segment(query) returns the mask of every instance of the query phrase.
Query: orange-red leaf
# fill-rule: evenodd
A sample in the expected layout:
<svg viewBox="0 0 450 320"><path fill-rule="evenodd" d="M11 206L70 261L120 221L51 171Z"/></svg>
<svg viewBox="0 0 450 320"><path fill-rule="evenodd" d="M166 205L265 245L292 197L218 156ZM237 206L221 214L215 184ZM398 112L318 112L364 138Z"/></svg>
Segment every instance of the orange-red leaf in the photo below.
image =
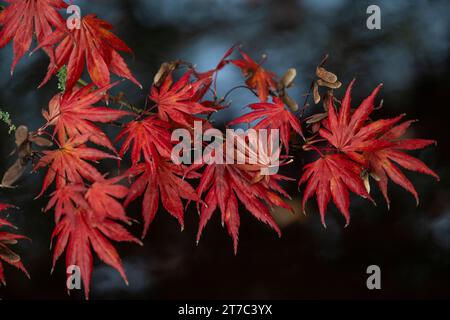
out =
<svg viewBox="0 0 450 320"><path fill-rule="evenodd" d="M125 78L133 82L141 88L141 85L134 77L123 59L117 51L131 52L131 49L121 40L111 32L112 26L105 21L98 18L94 14L90 14L83 17L81 21L81 28L70 30L57 30L40 43L40 47L58 45L55 50L55 62L49 64L47 75L39 86L43 86L62 66L67 65L67 71L66 90L72 89L80 78L86 65L89 74L93 83L100 88L107 86L110 82L110 73L113 73L120 77Z"/></svg>
<svg viewBox="0 0 450 320"><path fill-rule="evenodd" d="M181 165L175 165L169 161L161 160L158 164L157 170L153 170L148 164L142 163L131 168L127 174L131 178L136 178L130 188L125 203L126 206L143 194L142 211L144 222L143 238L146 234L155 216L159 206L159 198L164 208L173 216L177 219L182 228L184 227L184 207L182 199L190 201L198 201L198 196L194 189L185 179L198 178L198 174L194 172L187 172L185 166Z"/></svg>
<svg viewBox="0 0 450 320"><path fill-rule="evenodd" d="M16 65L21 58L29 49L31 45L33 35L35 33L38 43L42 44L45 40L52 32L54 27L62 30L65 26L65 22L57 10L68 7L63 0L8 0L9 5L4 10L0 12L0 26L2 27L0 33L0 49L13 40L14 57L11 67L11 75ZM44 49L50 56L53 62L52 49L43 44Z"/></svg>
<svg viewBox="0 0 450 320"><path fill-rule="evenodd" d="M248 123L260 120L256 125L251 128L256 130L263 129L278 129L280 132L280 138L282 143L286 149L287 153L289 152L289 145L291 130L292 129L299 134L302 135L302 129L299 121L294 114L287 109L281 99L274 97L273 99L273 103L260 103L250 104L249 106L253 111L235 119L228 124L232 125L240 123Z"/></svg>
<svg viewBox="0 0 450 320"><path fill-rule="evenodd" d="M280 206L289 209L291 208L272 190L277 191L286 195L282 189L277 184L276 180L282 178L278 176L272 176L268 181L264 180L253 182L256 170L247 170L250 166L212 164L206 166L197 189L199 196L206 194L200 212L200 221L197 236L197 242L199 241L204 228L214 212L218 209L220 210L222 223L226 225L229 235L233 238L234 252L237 253L238 241L238 233L240 224L240 220L238 204L238 199L253 216L262 222L267 224L272 228L281 236L281 231L272 216L270 210L271 206Z"/></svg>
<svg viewBox="0 0 450 320"><path fill-rule="evenodd" d="M125 139L120 149L119 154L122 158L131 147L131 154L132 164L135 165L140 162L143 156L144 161L154 168L158 165L159 156L170 158L172 149L170 127L169 123L161 120L156 116L149 116L142 120L136 120L128 123L119 134L115 140L118 141L125 137Z"/></svg>
<svg viewBox="0 0 450 320"><path fill-rule="evenodd" d="M305 208L306 202L315 194L321 217L322 223L325 227L325 218L327 206L331 198L346 220L346 226L350 221L350 216L349 207L350 203L349 196L349 190L361 197L371 199L366 189L360 176L363 169L362 166L352 161L342 154L324 155L313 163L307 164L304 168L304 172L298 185L306 183L305 189L303 192L302 207Z"/></svg>
<svg viewBox="0 0 450 320"><path fill-rule="evenodd" d="M17 268L23 272L29 277L28 273L23 264L20 257L8 247L11 245L14 245L19 240L23 239L27 239L26 237L21 235L10 233L5 231L1 231L0 234L0 284L6 285L3 266L2 261L13 266ZM0 227L5 227L14 228L16 227L6 220L0 218ZM0 204L0 212L12 206L5 204Z"/></svg>
<svg viewBox="0 0 450 320"><path fill-rule="evenodd" d="M130 112L108 108L103 106L92 106L99 101L113 85L109 85L103 88L97 90L93 90L93 84L80 88L76 88L67 91L63 94L57 94L50 101L48 109L43 111L43 115L47 122L46 126L54 126L54 130L53 135L56 135L60 141L80 135L87 135L90 141L98 145L106 147L115 152L115 149L109 139L103 131L93 124L93 122L106 123L114 121L131 114Z"/></svg>
<svg viewBox="0 0 450 320"><path fill-rule="evenodd" d="M251 88L257 90L258 96L262 102L266 102L269 94L269 89L276 89L275 74L266 70L262 67L260 63L255 62L250 56L241 50L240 51L242 58L243 59L231 60L232 63L241 69L243 73L246 78L246 84Z"/></svg>
<svg viewBox="0 0 450 320"><path fill-rule="evenodd" d="M193 71L188 71L176 82L174 83L172 74L168 75L160 87L152 86L149 96L149 99L153 101L158 110L159 118L165 121L172 121L186 127L191 128L194 126L194 120L199 119L193 116L199 114L208 114L215 111L215 109L202 104L198 101L203 97L205 87L209 86L211 80L208 78L204 78L194 81L195 82L189 81Z"/></svg>
<svg viewBox="0 0 450 320"><path fill-rule="evenodd" d="M374 121L369 123L369 116L374 109L375 99L382 85L377 86L374 90L355 110L352 115L350 106L351 92L354 80L347 89L341 108L337 115L331 99L328 99L328 118L326 122L326 128L320 129L319 134L324 138L328 140L331 145L343 152L356 161L361 162L365 160L360 156L360 152L373 150L384 147L387 142L376 139L379 135L387 130L400 121L403 115L395 118L385 120L385 119Z"/></svg>
<svg viewBox="0 0 450 320"><path fill-rule="evenodd" d="M368 161L369 171L375 174L378 179L377 183L389 207L389 200L387 188L388 184L388 178L408 191L415 197L417 204L419 203L419 199L418 194L413 185L409 180L398 168L394 163L408 170L418 172L432 176L439 180L438 175L420 160L407 154L403 151L421 149L425 147L437 143L433 140L417 139L401 139L402 136L413 121L407 121L392 128L383 134L379 139L388 143L386 147L371 151L364 152L363 156Z"/></svg>
<svg viewBox="0 0 450 320"><path fill-rule="evenodd" d="M361 164L377 177L377 182L389 207L389 200L387 192L388 177L394 182L413 194L418 204L418 195L413 185L399 169L391 161L409 170L419 172L433 176L438 179L437 174L430 169L421 161L401 151L421 149L436 142L436 141L420 139L400 139L410 125L411 121L398 124L404 115L389 119L370 121L369 116L374 109L375 98L381 87L380 84L352 113L350 104L353 81L348 87L340 109L337 114L331 101L328 106L328 118L325 122L325 128L320 129L319 134L333 146Z"/></svg>
<svg viewBox="0 0 450 320"><path fill-rule="evenodd" d="M84 286L86 298L89 298L90 284L93 266L92 250L96 253L100 260L116 269L121 275L125 282L128 283L120 257L110 240L120 242L124 241L140 243L140 241L133 237L117 220L128 221L123 213L123 208L112 197L122 197L124 193L123 187L114 185L114 180L102 182L102 185L93 185L87 190L79 185L67 185L56 190L53 194L47 210L54 206L59 216L56 220L57 225L52 235L52 241L56 238L53 255L53 268L61 255L66 251L66 266L74 265L79 267ZM113 202L115 204L105 212L105 206ZM106 190L98 190L103 186Z"/></svg>
<svg viewBox="0 0 450 320"><path fill-rule="evenodd" d="M56 178L57 189L67 184L82 184L84 179L93 182L104 179L99 171L85 160L94 161L105 159L117 159L117 157L96 149L86 147L85 144L89 139L89 135L82 135L67 140L59 149L50 151L44 151L44 155L35 167L35 170L45 166L49 168L43 182L42 189L39 196L43 194Z"/></svg>

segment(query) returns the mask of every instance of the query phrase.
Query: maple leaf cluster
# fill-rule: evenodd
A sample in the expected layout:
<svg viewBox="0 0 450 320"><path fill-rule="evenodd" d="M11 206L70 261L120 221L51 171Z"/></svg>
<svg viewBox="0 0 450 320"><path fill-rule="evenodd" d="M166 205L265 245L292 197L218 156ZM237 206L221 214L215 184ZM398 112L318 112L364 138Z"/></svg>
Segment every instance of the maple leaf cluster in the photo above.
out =
<svg viewBox="0 0 450 320"><path fill-rule="evenodd" d="M300 180L300 184L307 184L303 193L302 204L304 208L307 200L315 194L321 217L324 225L327 205L331 199L345 217L347 226L350 220L349 205L349 191L369 200L373 201L370 195L370 187L369 176L375 180L389 207L389 200L387 188L388 178L408 191L413 194L418 204L418 195L413 185L397 166L410 170L427 174L439 179L438 175L430 169L421 161L405 153L404 151L421 149L436 142L432 140L418 139L406 139L402 138L412 121L400 122L404 115L389 119L373 120L368 118L374 110L376 97L382 85L377 86L369 96L356 108L352 111L351 104L351 92L354 81L352 81L347 89L338 112L332 98L326 100L328 115L320 124L318 134L326 143L326 147L314 147L318 140L313 141L304 147L313 148L319 152L321 158L305 166L303 175ZM319 149L326 150L325 154Z"/></svg>
<svg viewBox="0 0 450 320"><path fill-rule="evenodd" d="M21 257L11 250L10 246L17 244L18 240L27 239L25 236L4 231L0 231L0 283L6 285L3 262L8 264L22 271L25 275L29 277L28 273L23 264L21 260ZM0 226L2 229L5 227L16 229L16 227L5 219L0 218ZM6 210L12 206L6 204L0 203L0 212Z"/></svg>
<svg viewBox="0 0 450 320"><path fill-rule="evenodd" d="M281 231L272 214L274 208L279 207L294 211L286 201L291 197L285 189L286 182L297 179L277 174L263 176L260 171L271 166L264 159L252 164L225 163L206 163L191 165L175 164L171 158L174 142L170 139L174 129L183 128L193 133L194 121L201 121L204 130L216 127L212 118L217 111L225 112L229 106L226 96L220 99L217 90L217 77L223 68L231 66L242 72L246 88L254 93L256 101L248 106L251 111L229 122L226 127L245 124L254 129L277 129L280 133L280 159L290 159L294 144L314 154L318 159L305 165L299 183L302 187L302 206L304 211L308 200L315 195L324 226L328 203L332 200L348 224L350 220L350 192L372 201L369 177L373 178L389 205L387 186L389 179L414 195L418 203L418 193L399 167L439 177L420 160L408 155L405 151L421 149L436 142L431 140L402 138L412 121L402 121L403 116L380 120L371 119L380 85L356 108L351 108L351 82L341 102L332 92L341 86L336 76L320 66L317 83L329 89L323 98L324 112L305 119L296 101L287 94L296 77L295 69L290 69L281 77L263 67L266 57L257 62L237 46L230 48L213 69L200 73L192 64L182 61L164 62L158 71L148 92L148 105L141 109L125 101L122 94L110 95L118 83L111 79L111 74L129 80L141 87L119 52L131 52L130 48L112 32L112 25L91 14L82 17L79 29L68 30L59 11L68 5L61 0L10 0L9 5L0 14L0 48L13 41L14 58L11 70L30 47L34 33L37 43L34 51L42 49L50 59L47 73L39 87L64 70L63 91L55 94L43 112L45 124L34 134L51 138L56 148L31 153L39 157L33 169L47 169L39 196L50 195L46 211L53 210L55 223L53 235L53 266L65 251L67 266L76 265L80 267L86 297L88 297L93 265L93 252L102 261L116 269L127 283L125 271L113 242L143 243L126 229L133 223L126 210L129 204L140 199L143 224L141 239L146 236L161 206L183 229L186 207L195 204L199 215L197 243L214 213L220 214L220 220L233 240L233 249L237 252L241 214L246 212L270 227L281 237ZM6 245L22 236L7 234L0 234L0 259L26 271ZM116 177L109 172L101 172L99 162L122 163ZM113 142L101 128L107 123L122 128ZM314 100L318 103L321 99L315 84ZM86 69L90 84L81 78ZM123 167L126 158L130 158L130 167ZM4 220L0 220L0 226L11 226ZM3 280L2 266L0 262L0 280ZM251 147L243 152L252 153ZM289 160L281 163L288 166Z"/></svg>

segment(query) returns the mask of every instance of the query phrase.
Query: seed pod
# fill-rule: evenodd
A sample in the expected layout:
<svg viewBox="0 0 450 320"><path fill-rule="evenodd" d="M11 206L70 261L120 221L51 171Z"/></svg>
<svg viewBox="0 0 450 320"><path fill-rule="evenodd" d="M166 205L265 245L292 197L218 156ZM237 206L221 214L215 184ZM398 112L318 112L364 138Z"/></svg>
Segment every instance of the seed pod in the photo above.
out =
<svg viewBox="0 0 450 320"><path fill-rule="evenodd" d="M308 124L318 123L319 122L328 117L328 113L324 112L326 113L319 113L312 116L307 119L306 122Z"/></svg>
<svg viewBox="0 0 450 320"><path fill-rule="evenodd" d="M39 136L36 136L30 135L29 140L30 141L34 143L39 146L44 147L49 147L53 146L53 143L47 139Z"/></svg>
<svg viewBox="0 0 450 320"><path fill-rule="evenodd" d="M28 134L29 132L27 127L23 125L21 125L16 129L15 136L15 142L18 147L28 139Z"/></svg>
<svg viewBox="0 0 450 320"><path fill-rule="evenodd" d="M328 89L324 95L323 98L323 106L325 111L328 112L329 108L329 104L330 105L334 107L334 103L335 99L333 94L333 90L332 89Z"/></svg>
<svg viewBox="0 0 450 320"><path fill-rule="evenodd" d="M2 240L2 243L5 244L10 245L14 245L18 243L18 241L14 239L10 239L12 240Z"/></svg>
<svg viewBox="0 0 450 320"><path fill-rule="evenodd" d="M317 104L320 102L321 98L319 93L318 86L316 82L314 82L313 91L314 103Z"/></svg>
<svg viewBox="0 0 450 320"><path fill-rule="evenodd" d="M280 81L280 83L281 87L286 88L287 88L291 87L296 77L297 73L295 68L289 68L283 76Z"/></svg>
<svg viewBox="0 0 450 320"><path fill-rule="evenodd" d="M22 163L21 159L17 159L15 163L6 171L2 179L1 183L1 187L7 188L11 188L17 180L19 180L25 171L26 167Z"/></svg>
<svg viewBox="0 0 450 320"><path fill-rule="evenodd" d="M334 74L326 70L322 67L317 67L316 70L316 75L321 79L329 83L335 83L337 80L337 76Z"/></svg>
<svg viewBox="0 0 450 320"><path fill-rule="evenodd" d="M370 176L376 181L379 182L381 179L376 173L372 172L370 172Z"/></svg>
<svg viewBox="0 0 450 320"><path fill-rule="evenodd" d="M365 174L363 178L364 185L367 192L368 193L370 193L370 189L371 191L370 187L369 176L368 174Z"/></svg>
<svg viewBox="0 0 450 320"><path fill-rule="evenodd" d="M297 112L298 110L298 106L297 102L293 99L287 94L285 94L282 98L283 102L289 107L292 112Z"/></svg>
<svg viewBox="0 0 450 320"><path fill-rule="evenodd" d="M3 245L2 246L2 242L0 242L0 256L10 263L17 263L21 261L21 260L20 256L19 256L7 247Z"/></svg>
<svg viewBox="0 0 450 320"><path fill-rule="evenodd" d="M313 123L311 127L311 130L313 134L317 133L320 129L321 126L319 122L315 122L317 123Z"/></svg>
<svg viewBox="0 0 450 320"><path fill-rule="evenodd" d="M338 81L337 81L333 83L328 82L321 79L318 79L317 82L318 85L321 86L327 87L331 89L337 89L341 87L342 83Z"/></svg>
<svg viewBox="0 0 450 320"><path fill-rule="evenodd" d="M168 75L168 74L174 70L174 64L172 63L171 63L166 62L162 63L158 71L154 77L153 83L154 85L159 87Z"/></svg>

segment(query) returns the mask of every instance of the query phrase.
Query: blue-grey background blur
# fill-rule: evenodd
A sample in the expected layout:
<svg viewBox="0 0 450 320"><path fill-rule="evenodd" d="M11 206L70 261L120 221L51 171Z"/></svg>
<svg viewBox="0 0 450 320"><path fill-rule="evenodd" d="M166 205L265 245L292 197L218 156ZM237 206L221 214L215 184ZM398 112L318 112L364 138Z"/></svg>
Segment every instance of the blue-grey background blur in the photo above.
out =
<svg viewBox="0 0 450 320"><path fill-rule="evenodd" d="M438 184L430 177L408 172L421 197L420 207L416 207L412 195L390 183L392 206L388 212L377 190L378 208L360 199L352 198L352 221L348 229L334 207L330 206L325 230L321 225L315 205L309 205L307 218L298 213L298 196L295 182L286 186L294 196L297 212L293 218L278 219L283 227L282 239L243 210L238 254L234 257L231 242L217 214L208 225L199 246L194 245L198 216L192 207L186 212L186 229L180 233L176 220L163 211L159 212L142 247L134 245L118 245L130 282L128 288L114 270L96 261L92 284L92 297L134 299L169 298L361 298L450 297L450 281L449 116L449 23L450 1L435 1L263 0L98 0L93 1L75 1L85 14L92 12L114 24L114 31L134 50L135 56L125 57L130 67L145 89L141 91L128 81L119 85L131 102L143 105L154 74L161 62L180 58L194 62L201 71L213 67L231 45L240 41L255 59L264 53L268 55L266 67L280 74L290 67L298 68L298 78L290 95L301 101L313 77L314 69L325 53L330 53L328 68L338 74L345 85L354 77L358 78L353 99L355 104L380 82L385 83L380 96L385 100L383 109L376 112L375 117L388 117L406 112L410 119L421 119L411 130L413 136L438 139L438 146L414 153L442 176ZM32 200L38 193L44 174L26 175L16 190L1 190L1 200L20 206L20 210L10 213L10 219L34 241L22 243L18 248L33 278L30 282L19 272L6 266L8 286L0 288L0 298L66 298L64 259L57 265L54 275L50 275L51 259L49 244L53 223L52 215L40 212L48 198ZM0 106L11 114L14 123L27 125L34 130L44 123L40 113L57 90L55 79L38 91L37 86L45 73L48 59L43 52L22 59L13 77L8 74L13 50L11 45L0 51ZM233 107L214 119L220 124L244 112L243 107L254 100L250 93L241 90L232 93ZM3 124L0 128L0 168L3 173L13 160L7 156L13 147L13 139ZM243 79L238 70L230 65L220 73L219 92L223 94ZM382 290L370 291L366 288L366 267L372 264L380 265L382 273ZM381 7L382 29L373 31L366 28L366 9L372 3ZM299 177L303 154L299 154L296 162L286 173ZM129 214L139 219L140 205L130 206ZM136 225L132 230L138 236L142 226ZM309 112L321 109L315 106ZM105 169L114 164L105 163Z"/></svg>

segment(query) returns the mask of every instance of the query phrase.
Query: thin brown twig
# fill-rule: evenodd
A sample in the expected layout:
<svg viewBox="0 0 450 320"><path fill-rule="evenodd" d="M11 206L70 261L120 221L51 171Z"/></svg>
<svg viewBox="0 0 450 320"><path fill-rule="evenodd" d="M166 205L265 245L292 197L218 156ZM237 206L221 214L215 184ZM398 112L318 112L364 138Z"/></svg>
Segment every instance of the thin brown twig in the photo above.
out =
<svg viewBox="0 0 450 320"><path fill-rule="evenodd" d="M310 87L306 95L305 96L304 102L301 109L300 110L300 118L303 117L305 111L308 104L309 97L311 96L314 85L315 80L312 80ZM322 59L318 67L323 67L327 61L329 57L329 56L328 52Z"/></svg>
<svg viewBox="0 0 450 320"><path fill-rule="evenodd" d="M125 107L129 109L135 113L140 114L144 112L144 110L137 107L136 107L118 95L116 96L112 96L112 99L113 101L121 106ZM87 86L88 84L85 80L81 79L79 79L78 82L79 85L83 86Z"/></svg>

